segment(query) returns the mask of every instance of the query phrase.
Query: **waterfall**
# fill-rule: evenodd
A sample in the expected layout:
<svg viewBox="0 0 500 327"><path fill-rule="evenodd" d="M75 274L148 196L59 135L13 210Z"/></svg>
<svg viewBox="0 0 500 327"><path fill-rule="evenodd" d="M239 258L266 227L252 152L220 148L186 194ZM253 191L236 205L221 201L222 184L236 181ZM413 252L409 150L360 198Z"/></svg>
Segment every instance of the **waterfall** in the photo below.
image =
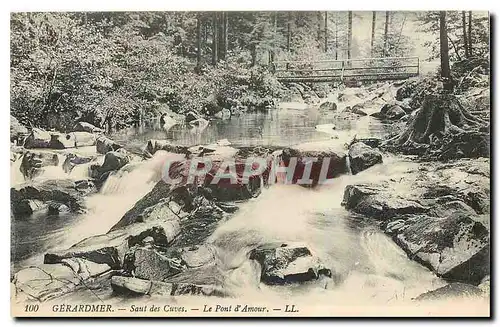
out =
<svg viewBox="0 0 500 327"><path fill-rule="evenodd" d="M111 173L102 187L99 193L88 197L86 201L88 212L80 218L76 224L70 227L71 232L66 237L64 241L56 246L61 249L68 247L84 238L108 232L110 228L120 220L123 215L135 205L135 203L151 191L155 184L160 180L164 162L168 159L180 155L173 155L163 151L157 151L151 159L144 161L131 163L121 168L119 171Z"/></svg>
<svg viewBox="0 0 500 327"><path fill-rule="evenodd" d="M352 175L351 165L350 161L350 157L348 153L346 156L346 166L348 174L348 175Z"/></svg>
<svg viewBox="0 0 500 327"><path fill-rule="evenodd" d="M73 179L74 180L79 180L88 179L90 176L90 169L91 163L84 163L86 164L81 164L75 165L69 174L69 178Z"/></svg>
<svg viewBox="0 0 500 327"><path fill-rule="evenodd" d="M278 301L285 297L299 303L306 303L328 301L345 305L375 304L381 302L402 303L423 292L442 286L446 283L425 268L411 260L404 253L391 239L378 229L366 225L341 206L345 186L353 183L374 181L391 175L398 176L406 171L411 163L407 163L389 159L387 165L374 166L371 174L343 175L336 178L334 184L317 187L314 191L297 185L288 185L278 184L268 188L259 197L243 203L232 218L219 226L207 241L215 247L226 289L236 297L274 300ZM321 258L325 265L333 270L335 278L323 280L293 288L267 286L259 282L260 272L254 261L248 259L249 252L258 246L271 242L299 242L307 245L310 250ZM348 158L346 164L349 168Z"/></svg>
<svg viewBox="0 0 500 327"><path fill-rule="evenodd" d="M22 161L23 156L20 156L16 161L12 162L11 163L10 177L11 181L11 186L17 185L25 182L25 178L20 169Z"/></svg>

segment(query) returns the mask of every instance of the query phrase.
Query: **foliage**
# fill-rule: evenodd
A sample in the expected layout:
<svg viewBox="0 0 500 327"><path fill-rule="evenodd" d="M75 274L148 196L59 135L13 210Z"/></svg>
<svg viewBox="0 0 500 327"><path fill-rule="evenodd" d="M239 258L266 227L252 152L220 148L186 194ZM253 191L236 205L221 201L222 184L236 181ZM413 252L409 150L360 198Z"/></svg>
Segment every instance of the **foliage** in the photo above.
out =
<svg viewBox="0 0 500 327"><path fill-rule="evenodd" d="M458 11L446 11L446 20L448 33L450 61L459 61L466 58L464 43L462 12ZM489 18L487 13L473 12L471 18L472 23L471 34L471 38L473 42L471 46L472 56L479 57L485 57L489 52L489 37L490 33L489 24ZM420 29L425 32L432 33L438 36L439 30L439 11L420 12L417 17L421 25ZM429 59L435 59L439 57L439 39L437 38L425 42L425 45L431 49L431 55ZM467 11L466 30L468 32L468 17L469 13Z"/></svg>

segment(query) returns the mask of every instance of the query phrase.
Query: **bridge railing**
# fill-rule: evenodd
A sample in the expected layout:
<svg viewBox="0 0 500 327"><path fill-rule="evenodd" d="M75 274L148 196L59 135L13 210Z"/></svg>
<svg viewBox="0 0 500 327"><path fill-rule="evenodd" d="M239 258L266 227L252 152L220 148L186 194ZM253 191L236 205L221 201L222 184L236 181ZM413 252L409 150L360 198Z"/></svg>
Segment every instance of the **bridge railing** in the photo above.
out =
<svg viewBox="0 0 500 327"><path fill-rule="evenodd" d="M339 60L299 61L282 61L274 62L272 68L277 77L282 80L307 79L333 80L356 79L398 79L411 77L419 75L420 65L418 57L387 57L385 58L363 58Z"/></svg>

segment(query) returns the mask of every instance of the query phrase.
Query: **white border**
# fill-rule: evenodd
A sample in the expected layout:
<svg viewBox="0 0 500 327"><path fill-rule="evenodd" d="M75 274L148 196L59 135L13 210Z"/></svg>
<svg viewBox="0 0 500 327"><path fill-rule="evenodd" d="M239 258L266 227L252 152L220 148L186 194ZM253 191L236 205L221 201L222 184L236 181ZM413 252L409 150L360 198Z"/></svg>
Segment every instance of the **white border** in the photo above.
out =
<svg viewBox="0 0 500 327"><path fill-rule="evenodd" d="M478 10L498 13L499 1L477 0L404 1L398 0L373 1L365 0L335 1L309 0L300 2L259 0L245 1L226 0L222 1L192 0L175 1L127 0L90 0L82 1L60 0L18 0L16 1L5 1L0 4L2 9L0 13L1 59L0 89L1 95L0 124L2 124L0 142L2 157L0 161L3 185L0 198L1 209L3 214L0 219L2 235L0 239L2 243L0 261L3 267L0 271L1 303L0 302L2 326L11 326L20 322L10 318L10 290L8 282L10 278L10 214L9 191L10 180L8 154L10 147L8 142L9 124L9 21L10 11L103 11L108 10L131 11L158 10L327 10L331 11L342 10L450 10ZM75 324L93 326L100 325L105 321L79 320L31 320L22 322L23 324L62 325L70 325ZM145 323L161 325L208 323L207 321L157 320L152 321L145 320L133 320L126 322L141 325ZM257 323L261 325L276 324L288 324L293 321L268 321L218 320L208 322L212 324L229 323L245 324L250 323ZM362 324L386 324L386 321L365 321L356 322L342 321L320 321L316 323L339 324L347 323ZM432 325L436 323L455 324L460 321L439 321L405 322ZM500 224L498 220L493 226L497 226L493 232L497 238L495 244L499 243L497 229ZM493 148L496 158L499 152L497 148L498 140L493 140ZM125 320L105 320L111 324L124 324ZM500 95L498 84L496 82L492 94ZM491 203L499 203L498 189ZM498 51L495 51L494 63L498 63ZM498 172L499 159L495 158L495 167ZM299 325L307 325L310 321L301 321ZM493 117L500 115L496 108L491 109L496 112ZM496 75L496 68L491 74ZM496 312L497 305L491 312ZM498 136L498 130L493 135ZM393 323L400 324L401 320ZM497 255L497 249L493 252Z"/></svg>

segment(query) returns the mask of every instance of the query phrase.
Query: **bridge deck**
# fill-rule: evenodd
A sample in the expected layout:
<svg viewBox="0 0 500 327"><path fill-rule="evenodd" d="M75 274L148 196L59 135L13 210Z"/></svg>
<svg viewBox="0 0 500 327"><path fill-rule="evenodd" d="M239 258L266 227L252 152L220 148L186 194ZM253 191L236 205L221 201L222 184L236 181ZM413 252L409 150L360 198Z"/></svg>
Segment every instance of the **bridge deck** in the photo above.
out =
<svg viewBox="0 0 500 327"><path fill-rule="evenodd" d="M419 57L388 57L386 58L369 58L342 60L328 60L307 62L291 61L283 61L273 63L274 72L279 81L288 82L321 82L359 80L399 80L417 76L419 75Z"/></svg>

